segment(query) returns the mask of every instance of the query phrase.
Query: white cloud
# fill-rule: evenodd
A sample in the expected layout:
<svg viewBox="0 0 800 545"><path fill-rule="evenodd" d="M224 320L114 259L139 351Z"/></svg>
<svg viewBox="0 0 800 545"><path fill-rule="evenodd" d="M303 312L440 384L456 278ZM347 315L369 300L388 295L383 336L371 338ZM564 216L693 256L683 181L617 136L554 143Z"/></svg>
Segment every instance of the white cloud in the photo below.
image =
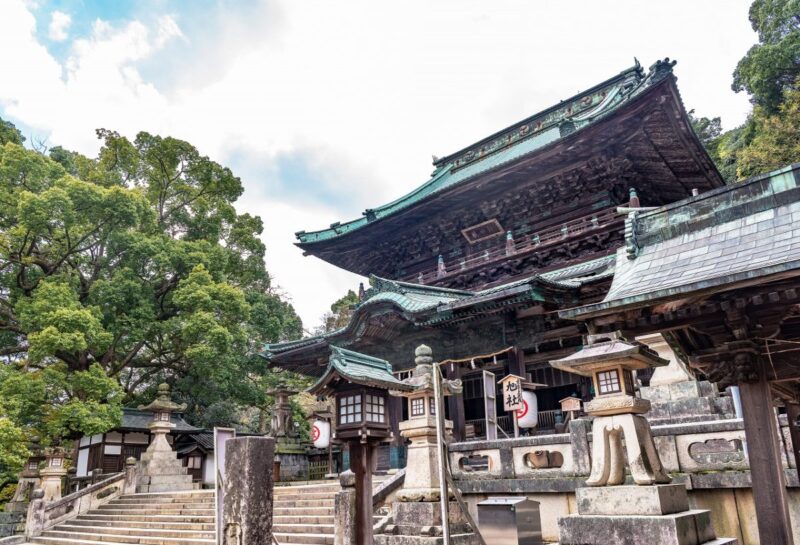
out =
<svg viewBox="0 0 800 545"><path fill-rule="evenodd" d="M68 37L68 30L72 22L71 16L68 14L58 10L56 10L51 13L50 23L48 29L48 35L50 39L56 42L60 42L65 41Z"/></svg>
<svg viewBox="0 0 800 545"><path fill-rule="evenodd" d="M430 155L444 155L630 67L636 54L645 66L668 55L679 60L676 70L684 103L700 115L721 116L727 128L742 122L749 108L746 97L730 91L731 71L756 38L746 18L750 0L674 1L669 10L638 0L622 0L609 9L606 3L449 0L434 3L418 0L396 3L275 0L248 10L182 13L152 17L114 26L97 20L90 35L73 41L67 62L59 64L36 39L34 18L22 2L4 2L0 12L0 73L16 75L0 84L0 105L6 114L51 136L49 141L88 153L97 152L93 129L106 126L131 136L141 129L187 139L218 161L240 167L246 192L238 206L265 218L269 270L291 296L307 326L313 326L332 301L357 284L358 278L300 253L293 245L295 230L323 228L333 221L354 218L366 207L379 205L421 184L431 171ZM301 158L313 181L304 184L281 171L280 162L287 157ZM726 32L709 32L709 21ZM217 28L219 36L207 34L207 28Z"/></svg>

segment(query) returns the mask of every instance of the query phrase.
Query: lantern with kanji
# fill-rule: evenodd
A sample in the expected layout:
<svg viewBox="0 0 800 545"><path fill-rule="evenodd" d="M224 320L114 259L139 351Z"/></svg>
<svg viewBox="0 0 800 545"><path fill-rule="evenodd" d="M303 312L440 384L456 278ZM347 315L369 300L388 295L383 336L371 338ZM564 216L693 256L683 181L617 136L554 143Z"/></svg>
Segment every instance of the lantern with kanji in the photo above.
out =
<svg viewBox="0 0 800 545"><path fill-rule="evenodd" d="M315 410L309 417L311 427L311 439L314 447L320 449L326 449L330 446L332 434L331 423L333 416L331 412L326 409Z"/></svg>

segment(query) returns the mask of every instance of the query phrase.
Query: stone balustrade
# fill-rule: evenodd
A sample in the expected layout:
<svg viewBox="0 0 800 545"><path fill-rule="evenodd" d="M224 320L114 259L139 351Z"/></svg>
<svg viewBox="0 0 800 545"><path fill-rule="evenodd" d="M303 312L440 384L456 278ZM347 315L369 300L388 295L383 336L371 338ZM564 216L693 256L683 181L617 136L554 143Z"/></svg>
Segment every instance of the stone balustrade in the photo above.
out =
<svg viewBox="0 0 800 545"><path fill-rule="evenodd" d="M499 492L565 492L579 486L589 474L592 435L589 420L579 419L569 423L569 433L534 436L492 441L473 441L450 444L450 461L454 477L466 493ZM664 466L677 482L684 481L689 488L742 488L750 486L743 420L730 419L657 426L652 428L655 443ZM784 467L787 470L796 468L786 418L782 415L779 419ZM786 471L790 486L800 486L795 471Z"/></svg>
<svg viewBox="0 0 800 545"><path fill-rule="evenodd" d="M137 475L137 467L129 462L125 472L109 475L103 480L80 490L52 501L46 501L41 490L33 491L32 499L28 508L25 530L26 537L31 538L41 535L44 531L60 523L74 518L122 495L131 493L135 490Z"/></svg>

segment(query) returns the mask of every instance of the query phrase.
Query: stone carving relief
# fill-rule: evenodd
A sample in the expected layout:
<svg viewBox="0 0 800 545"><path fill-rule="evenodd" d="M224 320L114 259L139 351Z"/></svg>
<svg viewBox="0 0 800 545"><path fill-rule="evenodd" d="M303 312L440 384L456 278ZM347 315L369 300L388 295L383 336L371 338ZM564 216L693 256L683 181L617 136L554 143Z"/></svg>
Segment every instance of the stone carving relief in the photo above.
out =
<svg viewBox="0 0 800 545"><path fill-rule="evenodd" d="M538 450L526 454L524 458L525 464L529 469L538 469L561 468L564 463L564 458L562 453L558 451Z"/></svg>
<svg viewBox="0 0 800 545"><path fill-rule="evenodd" d="M703 442L697 442L690 444L688 449L690 457L700 464L707 465L732 464L744 462L745 458L742 441L738 439L729 440L717 438L718 439L710 439Z"/></svg>

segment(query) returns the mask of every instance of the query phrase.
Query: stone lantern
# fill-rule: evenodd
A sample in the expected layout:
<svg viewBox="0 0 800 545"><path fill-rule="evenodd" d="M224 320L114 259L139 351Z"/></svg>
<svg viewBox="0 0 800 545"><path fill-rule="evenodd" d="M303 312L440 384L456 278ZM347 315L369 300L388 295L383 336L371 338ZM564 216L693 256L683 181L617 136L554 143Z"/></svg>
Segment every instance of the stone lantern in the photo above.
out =
<svg viewBox="0 0 800 545"><path fill-rule="evenodd" d="M645 417L640 416L650 410L650 401L634 396L633 370L664 366L669 363L645 345L636 341L626 341L617 334L602 336L588 335L587 343L582 350L565 358L549 362L554 368L592 378L597 396L585 405L585 412L595 417L593 424L592 472L586 483L590 486L619 485L623 483L625 478L622 442L623 437L632 476L635 482L640 485L670 482L670 477L664 472L652 438L650 427Z"/></svg>
<svg viewBox="0 0 800 545"><path fill-rule="evenodd" d="M388 390L412 390L409 386L394 377L391 366L387 361L337 347L332 346L328 365L322 376L307 392L334 399L336 429L334 437L337 441L348 443L351 469L355 476L355 488L356 498L355 513L356 539L354 545L373 545L372 522L372 471L374 466L376 445L392 437L388 411Z"/></svg>
<svg viewBox="0 0 800 545"><path fill-rule="evenodd" d="M62 495L62 479L67 473L66 460L67 462L66 452L63 447L57 445L44 449L45 462L44 467L40 470L41 482L41 486L44 493L43 499L47 502L59 499Z"/></svg>
<svg viewBox="0 0 800 545"><path fill-rule="evenodd" d="M409 419L400 423L399 427L402 437L410 440L411 444L408 448L406 474L403 487L397 494L398 499L403 502L438 501L440 497L440 486L438 472L438 464L435 403L433 380L432 351L428 346L420 345L415 351L415 368L411 376L402 382L412 390L391 390L392 395L403 397L407 399ZM442 394L448 396L461 393L461 380L442 380ZM449 436L453 426L453 422L445 419L445 431Z"/></svg>
<svg viewBox="0 0 800 545"><path fill-rule="evenodd" d="M178 404L172 401L169 384L163 383L158 386L158 393L155 400L146 406L139 406L139 410L145 410L153 413L153 420L148 426L153 436L151 443L141 457L142 471L137 488L137 492L154 492L192 489L192 477L182 465L167 439L167 434L176 426L171 421L172 412L182 412L186 410L187 404Z"/></svg>
<svg viewBox="0 0 800 545"><path fill-rule="evenodd" d="M40 443L40 437L32 437L28 447L30 453L19 476L16 490L13 499L5 505L6 512L24 512L27 508L33 490L41 487L40 467L45 459L44 453Z"/></svg>
<svg viewBox="0 0 800 545"><path fill-rule="evenodd" d="M650 401L634 396L633 370L665 366L669 363L644 344L623 339L618 333L603 335L589 335L582 350L565 358L549 362L553 367L592 378L597 396L584 406L586 412L595 417L593 423L592 469L586 487L575 489L578 513L558 518L559 542L563 545L590 545L655 543L666 545L735 543L735 540L716 539L708 511L690 509L685 484L667 484L672 480L664 470L654 443L649 424L643 414L650 410ZM625 452L635 485L625 487Z"/></svg>

